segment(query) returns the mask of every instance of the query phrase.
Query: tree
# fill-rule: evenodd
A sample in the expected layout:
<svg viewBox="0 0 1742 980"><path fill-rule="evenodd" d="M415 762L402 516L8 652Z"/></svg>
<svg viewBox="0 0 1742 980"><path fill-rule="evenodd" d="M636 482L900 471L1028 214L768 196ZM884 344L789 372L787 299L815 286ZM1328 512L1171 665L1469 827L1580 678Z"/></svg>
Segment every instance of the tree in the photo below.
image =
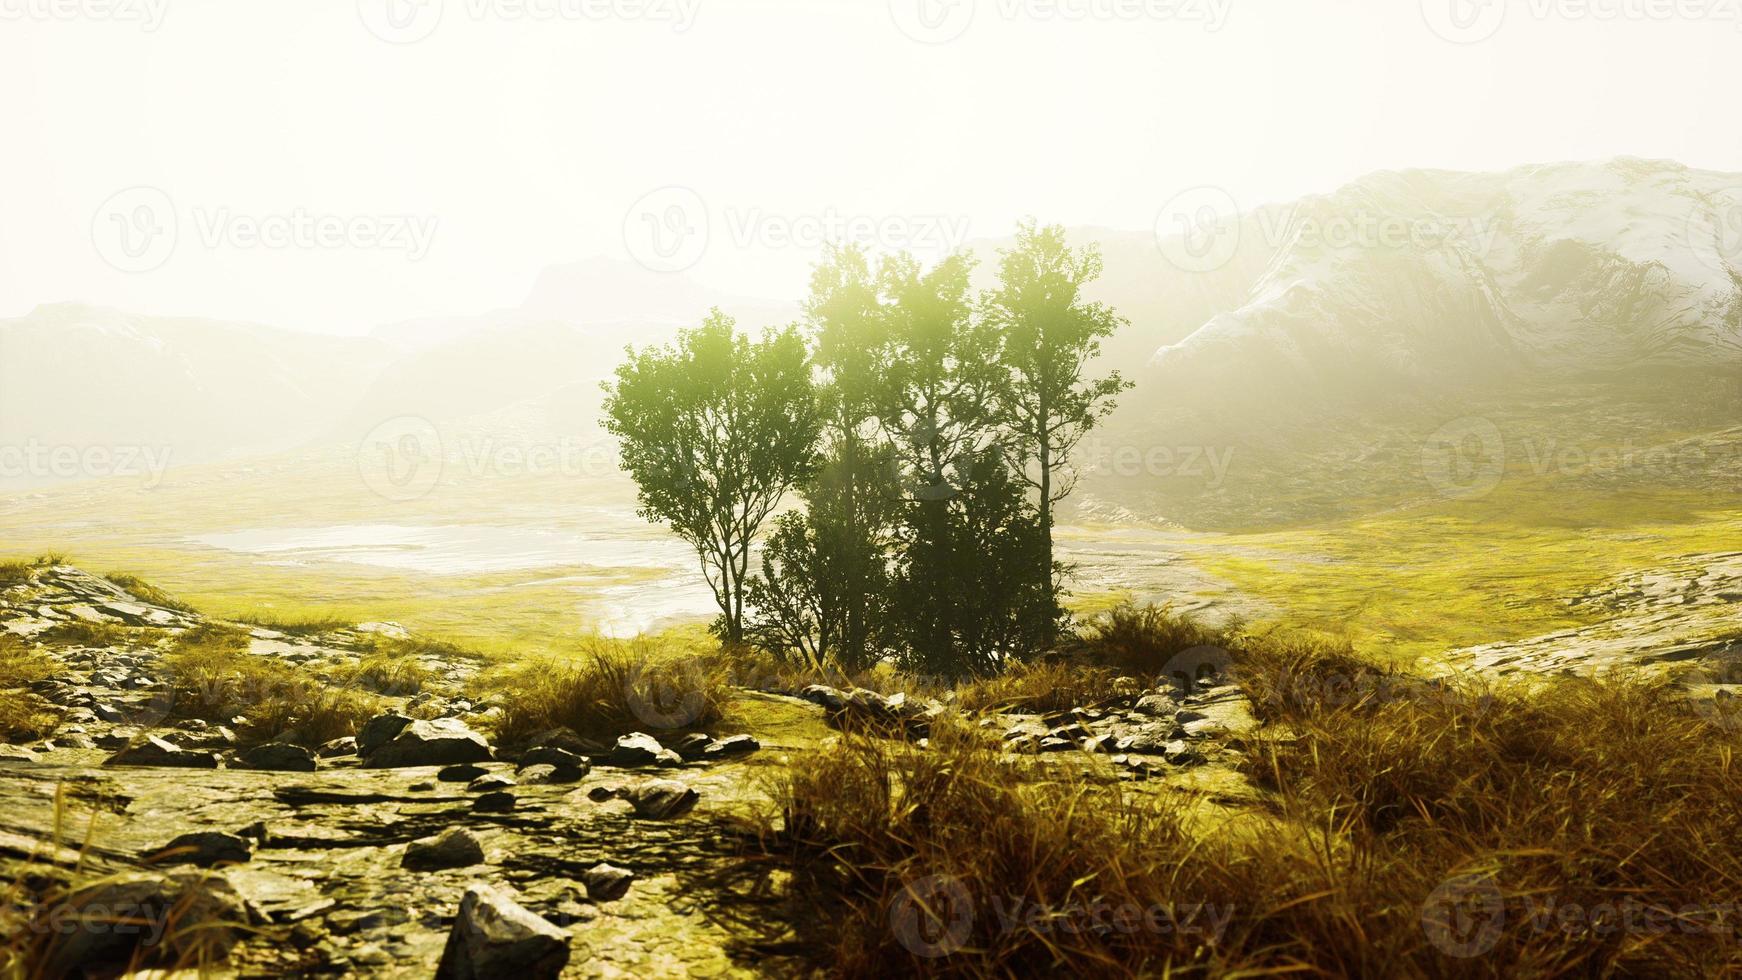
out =
<svg viewBox="0 0 1742 980"><path fill-rule="evenodd" d="M751 546L762 526L786 494L814 472L819 424L807 350L795 328L766 332L758 342L736 332L735 322L715 309L699 328L681 332L676 344L629 351L613 382L606 382L605 428L619 440L622 462L637 484L640 516L664 523L697 550L702 569L722 614L716 630L727 642L741 642Z"/></svg>
<svg viewBox="0 0 1742 980"><path fill-rule="evenodd" d="M893 546L900 501L887 444L879 439L873 416L889 347L888 312L881 297L878 279L862 247L832 247L813 273L806 309L821 374L819 392L828 461L807 496L810 522L821 540L839 555L833 588L841 621L833 656L848 672L868 666L883 654L882 624L888 584L888 552Z"/></svg>
<svg viewBox="0 0 1742 980"><path fill-rule="evenodd" d="M1103 262L1097 248L1069 249L1062 226L1039 227L1029 220L1018 227L1015 247L1000 252L999 287L985 297L985 318L1002 333L1001 352L1011 380L1003 390L1002 421L1014 437L1008 442L1016 470L1036 493L1048 580L1051 584L1053 507L1074 489L1074 477L1066 467L1070 454L1084 436L1113 409L1117 394L1131 386L1115 371L1099 379L1085 377L1091 362L1100 354L1101 341L1127 322L1107 306L1083 299L1082 287L1100 276Z"/></svg>

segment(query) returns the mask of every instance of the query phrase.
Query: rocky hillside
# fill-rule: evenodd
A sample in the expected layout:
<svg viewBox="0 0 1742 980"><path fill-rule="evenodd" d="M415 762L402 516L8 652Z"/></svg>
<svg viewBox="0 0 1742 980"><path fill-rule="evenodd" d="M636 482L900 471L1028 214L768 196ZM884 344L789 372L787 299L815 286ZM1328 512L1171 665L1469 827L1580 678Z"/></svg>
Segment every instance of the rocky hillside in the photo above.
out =
<svg viewBox="0 0 1742 980"><path fill-rule="evenodd" d="M504 696L477 682L487 664L459 650L419 642L391 623L273 629L212 621L137 582L119 585L66 565L11 566L0 595L0 712L14 743L0 745L0 871L26 888L7 923L14 936L33 936L52 966L221 952L244 974L431 976L511 977L806 973L820 924L815 901L766 860L750 861L749 815L774 775L846 726L922 741L950 704L813 685L798 691L737 689L724 722L701 731L653 704L640 709L647 731L594 740L561 728L510 741L494 738ZM1135 786L1213 787L1216 799L1251 791L1227 765L1239 757L1231 741L1254 723L1237 689L1195 686L1139 691L1054 714L988 713L977 722L1014 752L1096 770ZM149 941L92 928L61 935L42 928L48 914L91 916L121 906L219 928ZM387 649L395 652L391 670L363 671ZM291 685L294 707L280 714L277 685ZM333 736L331 718L355 718L349 733ZM91 840L82 864L71 841ZM68 834L52 847L57 820Z"/></svg>

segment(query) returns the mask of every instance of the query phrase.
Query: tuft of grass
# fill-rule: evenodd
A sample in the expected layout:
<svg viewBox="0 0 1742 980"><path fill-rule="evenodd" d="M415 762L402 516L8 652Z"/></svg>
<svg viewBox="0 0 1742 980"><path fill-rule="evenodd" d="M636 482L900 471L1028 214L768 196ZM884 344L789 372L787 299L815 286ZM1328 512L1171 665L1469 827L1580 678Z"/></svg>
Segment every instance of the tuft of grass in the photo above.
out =
<svg viewBox="0 0 1742 980"><path fill-rule="evenodd" d="M132 628L116 623L67 620L56 624L37 634L36 638L42 642L56 646L99 647L119 647L141 642L156 642L163 634L159 631L142 628Z"/></svg>
<svg viewBox="0 0 1742 980"><path fill-rule="evenodd" d="M341 618L322 615L286 616L256 609L236 617L237 621L299 637L310 637L350 627L353 623Z"/></svg>
<svg viewBox="0 0 1742 980"><path fill-rule="evenodd" d="M194 608L161 589L130 573L112 573L104 577L107 581L125 590L147 603L164 608L187 613L195 613Z"/></svg>
<svg viewBox="0 0 1742 980"><path fill-rule="evenodd" d="M609 738L635 731L705 729L719 722L731 697L730 673L717 656L645 638L624 642L593 640L575 657L537 659L493 671L480 682L487 698L502 705L503 712L494 725L498 739L512 744L553 728L566 727L585 737Z"/></svg>
<svg viewBox="0 0 1742 980"><path fill-rule="evenodd" d="M184 632L165 655L165 668L175 689L174 712L178 717L193 717L224 724L239 715L248 721L238 736L248 743L283 738L311 747L354 733L381 709L379 699L362 691L330 685L319 678L249 651L250 636L244 628L220 624L206 624Z"/></svg>
<svg viewBox="0 0 1742 980"><path fill-rule="evenodd" d="M439 680L440 676L436 671L422 663L415 655L393 645L379 645L374 649L363 654L356 663L337 669L333 675L334 682L350 686L360 687L379 694L398 696L407 696L419 693Z"/></svg>
<svg viewBox="0 0 1742 980"><path fill-rule="evenodd" d="M0 632L0 742L14 743L32 741L46 737L54 731L61 719L61 713L45 700L25 690L32 683L53 677L58 668L52 659L30 647L14 634Z"/></svg>
<svg viewBox="0 0 1742 980"><path fill-rule="evenodd" d="M1201 648L1230 648L1237 644L1243 627L1238 621L1219 628L1206 625L1165 605L1121 603L1092 619L1083 630L1082 642L1086 656L1094 663L1106 666L1119 674L1155 680L1167 675L1180 655Z"/></svg>
<svg viewBox="0 0 1742 980"><path fill-rule="evenodd" d="M1109 698L1137 693L1136 682L1111 668L1087 666L1058 662L1042 662L1033 664L1014 664L1002 674L971 680L958 688L957 705L965 711L1007 710L1045 713L1095 705Z"/></svg>

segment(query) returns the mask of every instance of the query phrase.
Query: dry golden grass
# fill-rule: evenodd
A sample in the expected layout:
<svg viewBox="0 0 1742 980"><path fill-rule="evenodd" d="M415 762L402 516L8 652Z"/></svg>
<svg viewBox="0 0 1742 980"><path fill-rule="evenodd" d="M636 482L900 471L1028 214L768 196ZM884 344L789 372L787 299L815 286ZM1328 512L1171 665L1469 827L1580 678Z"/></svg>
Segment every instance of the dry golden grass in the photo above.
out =
<svg viewBox="0 0 1742 980"><path fill-rule="evenodd" d="M24 689L33 683L54 676L57 668L55 662L11 633L0 633L0 742L11 743L33 741L48 736L58 725L62 714L48 702Z"/></svg>
<svg viewBox="0 0 1742 980"><path fill-rule="evenodd" d="M125 590L145 602L164 608L190 613L195 611L192 607L163 590L130 573L111 573L105 577L111 583Z"/></svg>
<svg viewBox="0 0 1742 980"><path fill-rule="evenodd" d="M382 709L378 697L347 686L330 684L317 676L249 651L249 634L239 627L208 623L181 634L165 656L164 667L174 689L173 714L226 724L238 714L248 722L237 734L245 743L284 738L309 747L352 734Z"/></svg>
<svg viewBox="0 0 1742 980"><path fill-rule="evenodd" d="M535 660L491 671L479 684L484 696L504 709L494 726L497 739L512 744L553 728L566 727L585 737L610 738L630 732L707 728L720 721L731 696L731 671L714 655L686 646L642 638L624 642L592 640L574 657Z"/></svg>
<svg viewBox="0 0 1742 980"><path fill-rule="evenodd" d="M62 621L37 634L36 638L44 643L56 646L72 646L97 648L147 645L157 642L165 635L162 631L150 628L136 628L108 622L93 623L80 620Z"/></svg>
<svg viewBox="0 0 1742 980"><path fill-rule="evenodd" d="M1092 706L1110 697L1136 693L1136 682L1127 677L1122 683L1120 672L1110 668L1063 662L1043 662L1034 664L1015 664L1002 674L968 681L958 688L958 706L967 711L1008 710L1031 712L1054 712L1080 706Z"/></svg>
<svg viewBox="0 0 1742 980"><path fill-rule="evenodd" d="M1097 771L1006 754L977 729L936 726L929 748L848 736L783 774L764 828L768 852L790 861L829 906L829 970L844 975L1113 975L1302 973L1321 976L1709 975L1742 970L1742 909L1734 898L1742 888L1742 788L1734 762L1742 731L1694 709L1664 682L1635 679L1558 680L1530 688L1427 683L1363 662L1337 644L1298 638L1250 637L1233 654L1233 676L1253 694L1266 725L1247 741L1244 768L1268 792L1266 807L1209 824L1190 822L1163 797L1123 790Z"/></svg>

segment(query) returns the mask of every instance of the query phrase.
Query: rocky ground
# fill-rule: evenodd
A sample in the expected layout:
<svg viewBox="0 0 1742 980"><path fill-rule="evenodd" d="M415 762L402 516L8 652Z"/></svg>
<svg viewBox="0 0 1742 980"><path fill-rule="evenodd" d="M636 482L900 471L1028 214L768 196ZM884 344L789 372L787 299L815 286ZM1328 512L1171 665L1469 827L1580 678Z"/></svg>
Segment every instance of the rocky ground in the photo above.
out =
<svg viewBox="0 0 1742 980"><path fill-rule="evenodd" d="M723 731L634 733L600 744L559 728L516 745L491 744L495 706L469 689L482 664L461 653L432 646L412 655L437 683L414 695L381 695L381 712L353 736L305 749L290 731L262 740L246 716L225 724L183 717L163 660L166 647L205 620L69 566L51 566L0 592L0 625L59 666L30 690L62 719L45 739L0 750L0 871L30 894L72 882L75 900L51 910L24 901L4 913L7 932L47 929L45 912L112 906L188 909L243 930L218 930L239 975L507 976L650 976L808 973L819 945L818 907L775 863L747 861L750 809L763 799L769 778L847 726L922 741L949 704L818 686L792 692L738 691ZM1052 764L1089 767L1132 792L1184 792L1215 806L1254 792L1233 771L1239 735L1254 722L1232 686L1137 690L1051 715L993 714L977 721L1012 752L1035 753ZM365 624L304 635L253 627L248 650L312 676L335 677L367 655L375 637L404 635L393 624ZM87 929L62 938L57 968L119 955L138 940Z"/></svg>
<svg viewBox="0 0 1742 980"><path fill-rule="evenodd" d="M1742 551L1686 556L1658 567L1626 574L1603 588L1567 599L1568 605L1600 614L1603 618L1591 626L1558 631L1522 640L1460 649L1445 655L1443 668L1491 676L1542 674L1591 674L1616 669L1675 672L1683 677L1697 697L1742 695Z"/></svg>

